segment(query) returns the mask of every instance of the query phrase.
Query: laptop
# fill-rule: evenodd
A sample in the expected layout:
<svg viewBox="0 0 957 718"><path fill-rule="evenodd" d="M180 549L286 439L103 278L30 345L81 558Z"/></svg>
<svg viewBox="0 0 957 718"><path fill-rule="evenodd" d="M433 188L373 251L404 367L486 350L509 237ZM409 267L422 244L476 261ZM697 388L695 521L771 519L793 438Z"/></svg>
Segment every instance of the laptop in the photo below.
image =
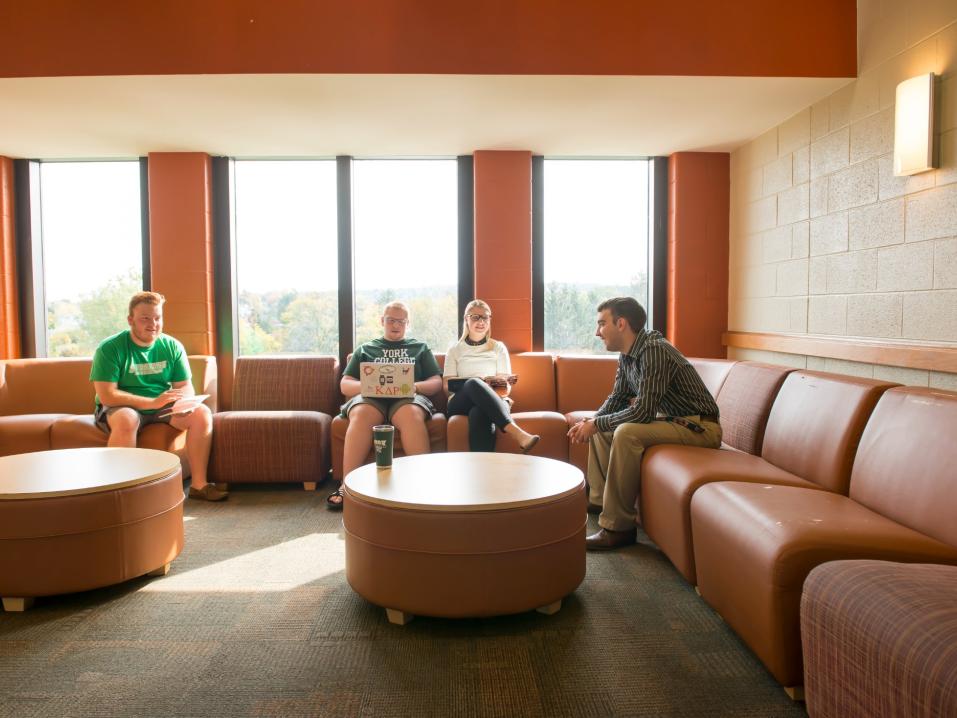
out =
<svg viewBox="0 0 957 718"><path fill-rule="evenodd" d="M368 398L412 398L415 394L414 384L415 364L408 364L369 362L361 362L359 366L361 395Z"/></svg>

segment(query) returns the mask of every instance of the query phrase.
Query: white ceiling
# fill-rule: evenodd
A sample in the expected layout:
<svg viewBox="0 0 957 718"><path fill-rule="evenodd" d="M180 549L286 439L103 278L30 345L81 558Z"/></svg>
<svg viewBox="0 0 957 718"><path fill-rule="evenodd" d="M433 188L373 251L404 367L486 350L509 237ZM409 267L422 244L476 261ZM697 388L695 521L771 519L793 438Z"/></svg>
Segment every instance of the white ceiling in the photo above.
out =
<svg viewBox="0 0 957 718"><path fill-rule="evenodd" d="M154 152L195 151L238 157L417 156L470 154L477 149L525 150L549 156L618 156L667 155L677 151L731 151L850 82L850 78L774 78L615 76L388 75L178 75L0 79L0 156L46 159L132 157Z"/></svg>

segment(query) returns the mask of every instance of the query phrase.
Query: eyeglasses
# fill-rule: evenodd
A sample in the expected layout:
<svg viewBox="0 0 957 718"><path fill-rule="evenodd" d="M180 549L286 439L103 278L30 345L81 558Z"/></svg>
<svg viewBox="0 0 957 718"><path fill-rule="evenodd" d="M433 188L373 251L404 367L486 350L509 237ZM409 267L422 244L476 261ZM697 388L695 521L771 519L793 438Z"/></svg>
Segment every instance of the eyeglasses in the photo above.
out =
<svg viewBox="0 0 957 718"><path fill-rule="evenodd" d="M470 321L477 322L487 322L490 320L490 316L474 314L470 314L466 316Z"/></svg>
<svg viewBox="0 0 957 718"><path fill-rule="evenodd" d="M385 317L384 319L387 324L394 326L404 326L409 323L407 319L401 319L390 317Z"/></svg>

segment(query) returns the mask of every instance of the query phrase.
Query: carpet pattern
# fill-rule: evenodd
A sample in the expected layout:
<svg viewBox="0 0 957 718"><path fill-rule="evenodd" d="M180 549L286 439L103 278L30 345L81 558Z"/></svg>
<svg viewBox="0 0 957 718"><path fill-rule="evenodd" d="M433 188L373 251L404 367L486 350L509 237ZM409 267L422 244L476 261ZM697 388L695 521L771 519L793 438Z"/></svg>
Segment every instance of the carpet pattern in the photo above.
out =
<svg viewBox="0 0 957 718"><path fill-rule="evenodd" d="M162 716L363 716L378 717L724 716L766 718L807 715L801 705L792 703L760 663L647 540L622 551L589 555L585 581L553 617L532 613L485 619L454 620L419 617L403 628L388 623L383 610L359 598L345 582L341 515L324 510L322 489L235 487L228 501L217 504L186 501L186 547L166 577L138 579L116 587L38 600L34 608L22 614L0 612L0 718Z"/></svg>

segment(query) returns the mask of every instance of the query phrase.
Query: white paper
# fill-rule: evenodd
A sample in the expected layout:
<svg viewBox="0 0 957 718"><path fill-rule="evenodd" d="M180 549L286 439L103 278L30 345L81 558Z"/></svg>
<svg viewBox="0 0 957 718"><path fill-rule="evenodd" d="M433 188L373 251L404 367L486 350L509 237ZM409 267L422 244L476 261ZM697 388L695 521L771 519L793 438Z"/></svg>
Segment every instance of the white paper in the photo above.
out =
<svg viewBox="0 0 957 718"><path fill-rule="evenodd" d="M171 406L163 409L156 413L159 417L169 414L175 415L188 413L196 409L210 395L206 394L184 397L178 400Z"/></svg>

